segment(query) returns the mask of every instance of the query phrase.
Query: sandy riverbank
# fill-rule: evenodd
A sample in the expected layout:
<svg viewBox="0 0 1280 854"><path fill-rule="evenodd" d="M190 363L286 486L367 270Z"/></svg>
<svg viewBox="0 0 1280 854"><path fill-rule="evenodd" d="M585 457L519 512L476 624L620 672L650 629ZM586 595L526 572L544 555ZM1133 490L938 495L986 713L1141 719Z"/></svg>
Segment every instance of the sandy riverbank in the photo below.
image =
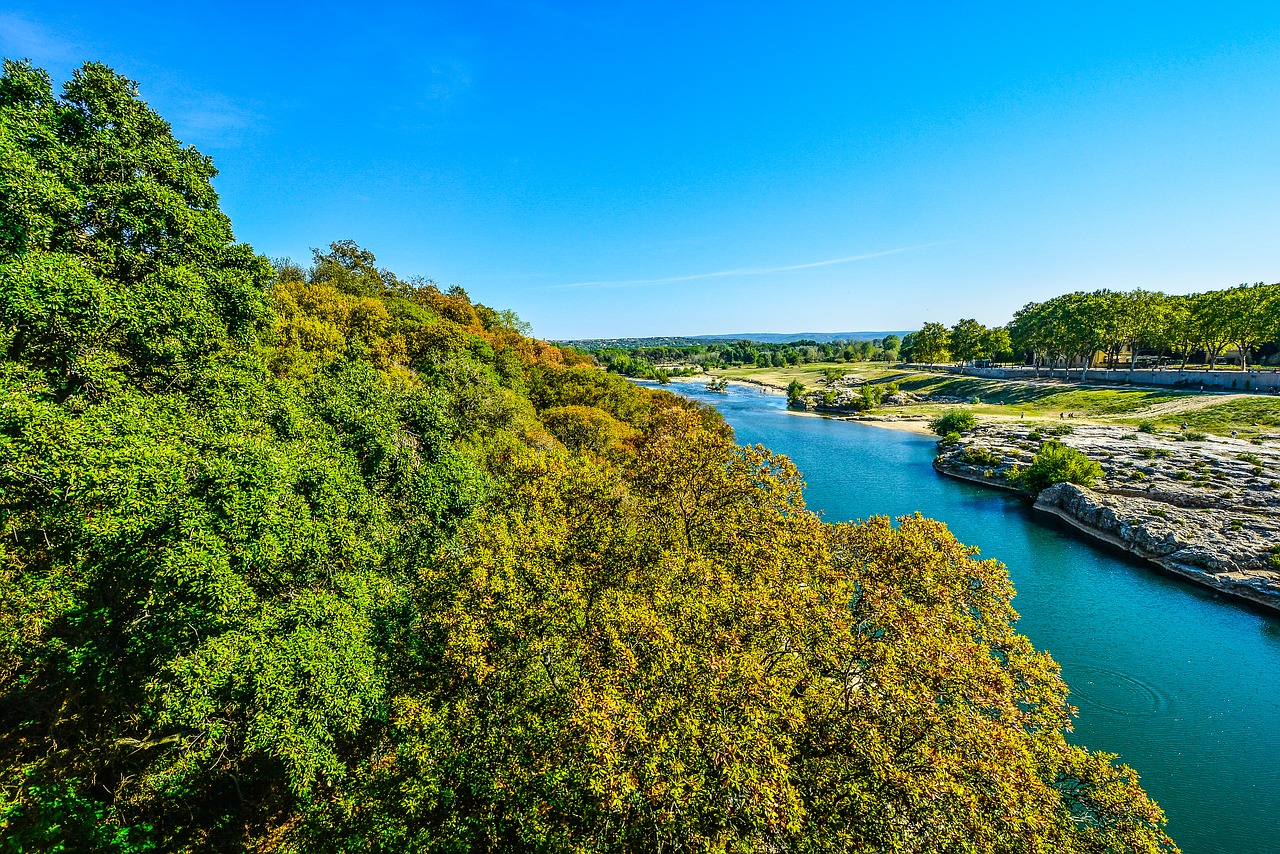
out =
<svg viewBox="0 0 1280 854"><path fill-rule="evenodd" d="M879 427L924 435L935 436L929 425L928 419L920 418L901 418L878 416L862 416L832 415L811 410L790 409L786 411L793 416L808 417L859 423Z"/></svg>

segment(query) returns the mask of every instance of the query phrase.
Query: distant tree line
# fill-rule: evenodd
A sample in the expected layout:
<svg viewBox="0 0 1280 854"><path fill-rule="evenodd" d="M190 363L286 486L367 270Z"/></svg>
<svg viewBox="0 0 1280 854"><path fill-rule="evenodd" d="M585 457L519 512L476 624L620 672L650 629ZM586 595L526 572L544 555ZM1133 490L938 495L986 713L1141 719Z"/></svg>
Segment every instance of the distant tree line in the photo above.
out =
<svg viewBox="0 0 1280 854"><path fill-rule="evenodd" d="M690 368L706 369L747 366L766 367L782 367L821 362L899 361L901 340L897 335L891 334L879 339L852 341L838 340L822 343L807 339L784 343L764 343L747 340L719 343L625 347L607 347L594 350L591 355L606 369L626 376L659 380L666 376L688 373Z"/></svg>
<svg viewBox="0 0 1280 854"><path fill-rule="evenodd" d="M1253 353L1263 358L1276 354L1280 334L1280 284L1255 283L1192 295L1169 295L1140 289L1126 292L1102 290L1064 294L1044 302L1026 304L1006 326L989 328L972 319L962 319L949 328L939 323L928 323L902 340L901 357L907 361L931 363L947 362L1016 361L1041 367L1081 364L1087 369L1103 353L1109 366L1136 369L1140 361L1164 358L1179 360L1183 369L1193 361L1214 369L1227 352L1237 351L1242 369L1248 369Z"/></svg>

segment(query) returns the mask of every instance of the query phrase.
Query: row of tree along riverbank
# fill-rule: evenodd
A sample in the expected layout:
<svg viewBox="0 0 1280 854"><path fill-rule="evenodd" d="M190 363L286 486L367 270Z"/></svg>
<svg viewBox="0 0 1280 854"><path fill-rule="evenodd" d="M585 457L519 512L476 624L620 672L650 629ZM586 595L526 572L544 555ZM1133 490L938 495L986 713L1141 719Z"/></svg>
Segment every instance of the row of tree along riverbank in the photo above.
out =
<svg viewBox="0 0 1280 854"><path fill-rule="evenodd" d="M1190 295L1170 295L1142 290L1075 292L1022 307L1006 326L988 328L973 319L962 319L949 328L939 323L927 323L918 331L905 336L900 349L902 359L924 363L991 361L1014 361L1043 366L1068 365L1126 367L1135 371L1141 362L1166 357L1184 367L1196 360L1212 368L1230 354L1240 366L1248 368L1253 354L1271 364L1280 356L1280 284L1257 283Z"/></svg>

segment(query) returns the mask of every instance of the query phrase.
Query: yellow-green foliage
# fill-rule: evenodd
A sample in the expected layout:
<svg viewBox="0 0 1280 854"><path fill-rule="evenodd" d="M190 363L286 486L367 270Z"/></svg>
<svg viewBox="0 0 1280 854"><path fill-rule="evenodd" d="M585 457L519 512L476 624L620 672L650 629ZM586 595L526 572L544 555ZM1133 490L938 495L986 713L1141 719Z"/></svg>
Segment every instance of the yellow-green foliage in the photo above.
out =
<svg viewBox="0 0 1280 854"><path fill-rule="evenodd" d="M587 451L600 454L618 446L621 442L633 435L635 431L606 412L593 406L564 406L547 409L541 415L541 419L551 433L572 451Z"/></svg>
<svg viewBox="0 0 1280 854"><path fill-rule="evenodd" d="M1167 851L1162 816L1127 768L1063 740L1070 717L1057 666L1014 631L1010 581L999 563L978 560L938 523L918 518L830 527L804 508L798 471L762 447L740 447L715 412L605 373L574 354L524 336L518 319L422 281L402 282L352 242L335 242L307 268L269 264L233 239L212 189L209 160L178 144L129 83L101 66L84 67L58 98L43 73L9 62L0 83L0 566L0 852L395 851Z"/></svg>

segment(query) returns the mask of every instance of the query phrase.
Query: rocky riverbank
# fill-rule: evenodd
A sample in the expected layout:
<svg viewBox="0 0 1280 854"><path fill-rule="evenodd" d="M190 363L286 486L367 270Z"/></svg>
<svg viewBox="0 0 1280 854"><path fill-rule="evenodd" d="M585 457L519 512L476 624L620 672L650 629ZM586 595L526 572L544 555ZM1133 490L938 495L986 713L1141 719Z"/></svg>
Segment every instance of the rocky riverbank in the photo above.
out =
<svg viewBox="0 0 1280 854"><path fill-rule="evenodd" d="M985 423L966 433L958 444L942 448L934 467L948 475L1004 488L1019 488L1018 475L1029 464L1042 441L1054 439L1081 451L1100 464L1104 475L1088 487L1058 483L1035 496L1035 510L1055 515L1086 534L1122 548L1184 578L1229 595L1280 611L1280 450L1272 443L1261 446L1238 440L1213 438L1178 441L1174 434L1135 433L1126 428L1100 425L1041 425L1018 423Z"/></svg>

